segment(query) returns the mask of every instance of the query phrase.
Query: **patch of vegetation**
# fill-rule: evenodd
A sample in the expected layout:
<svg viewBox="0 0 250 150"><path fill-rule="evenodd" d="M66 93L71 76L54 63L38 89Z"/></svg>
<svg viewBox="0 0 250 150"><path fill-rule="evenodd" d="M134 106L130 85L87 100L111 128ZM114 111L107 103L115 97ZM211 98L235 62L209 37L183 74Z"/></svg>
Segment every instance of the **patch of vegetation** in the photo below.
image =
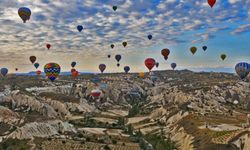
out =
<svg viewBox="0 0 250 150"><path fill-rule="evenodd" d="M27 140L23 140L11 139L7 139L7 140L0 143L0 150L29 150L30 148L31 147L27 144L28 142Z"/></svg>
<svg viewBox="0 0 250 150"><path fill-rule="evenodd" d="M39 96L43 97L50 98L53 100L57 100L64 103L64 102L68 102L79 103L79 99L75 97L70 95L58 94L50 92L44 92L39 95Z"/></svg>
<svg viewBox="0 0 250 150"><path fill-rule="evenodd" d="M146 135L145 138L151 145L152 143L153 148L157 150L172 150L176 149L174 143L173 143L169 140L167 140L160 136L154 134L152 135ZM143 144L142 147L143 149Z"/></svg>

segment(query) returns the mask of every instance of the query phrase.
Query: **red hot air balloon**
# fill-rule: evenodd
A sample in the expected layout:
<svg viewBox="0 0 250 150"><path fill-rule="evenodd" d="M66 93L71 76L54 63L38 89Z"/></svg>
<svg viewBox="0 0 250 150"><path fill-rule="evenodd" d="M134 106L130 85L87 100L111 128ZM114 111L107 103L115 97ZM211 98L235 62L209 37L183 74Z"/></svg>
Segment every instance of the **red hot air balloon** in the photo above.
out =
<svg viewBox="0 0 250 150"><path fill-rule="evenodd" d="M42 73L39 69L37 72L36 70L36 74L39 75Z"/></svg>
<svg viewBox="0 0 250 150"><path fill-rule="evenodd" d="M49 50L51 47L51 45L50 44L46 44L47 49Z"/></svg>
<svg viewBox="0 0 250 150"><path fill-rule="evenodd" d="M91 91L91 96L95 98L101 97L100 96L102 92L101 90L97 89Z"/></svg>
<svg viewBox="0 0 250 150"><path fill-rule="evenodd" d="M144 63L145 63L145 65L149 70L150 72L152 69L155 65L156 61L152 58L147 58Z"/></svg>
<svg viewBox="0 0 250 150"><path fill-rule="evenodd" d="M217 0L207 0L207 1L211 8L215 5L216 1Z"/></svg>
<svg viewBox="0 0 250 150"><path fill-rule="evenodd" d="M170 50L166 48L164 49L162 49L161 54L165 57L163 58L167 58L169 56L170 52Z"/></svg>
<svg viewBox="0 0 250 150"><path fill-rule="evenodd" d="M76 77L80 74L79 73L78 71L74 71L71 73L72 77Z"/></svg>
<svg viewBox="0 0 250 150"><path fill-rule="evenodd" d="M71 73L75 72L77 70L73 68L71 69Z"/></svg>

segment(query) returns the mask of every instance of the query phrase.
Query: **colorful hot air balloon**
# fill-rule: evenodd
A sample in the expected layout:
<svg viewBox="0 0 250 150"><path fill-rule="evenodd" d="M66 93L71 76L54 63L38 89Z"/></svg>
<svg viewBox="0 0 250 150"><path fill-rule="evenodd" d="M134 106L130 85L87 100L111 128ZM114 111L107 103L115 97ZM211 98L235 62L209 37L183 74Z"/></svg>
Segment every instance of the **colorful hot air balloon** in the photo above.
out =
<svg viewBox="0 0 250 150"><path fill-rule="evenodd" d="M30 56L30 60L32 64L36 61L36 57L34 56Z"/></svg>
<svg viewBox="0 0 250 150"><path fill-rule="evenodd" d="M193 55L196 53L197 49L196 47L191 47L190 50Z"/></svg>
<svg viewBox="0 0 250 150"><path fill-rule="evenodd" d="M42 72L39 70L37 71L36 72L37 75L41 75Z"/></svg>
<svg viewBox="0 0 250 150"><path fill-rule="evenodd" d="M164 57L165 59L168 58L169 54L170 54L170 50L166 48L164 49L162 49L161 53Z"/></svg>
<svg viewBox="0 0 250 150"><path fill-rule="evenodd" d="M53 81L59 76L61 69L61 68L58 64L54 63L49 63L44 66L44 71L47 77L52 81Z"/></svg>
<svg viewBox="0 0 250 150"><path fill-rule="evenodd" d="M203 46L202 48L205 52L207 50L207 46Z"/></svg>
<svg viewBox="0 0 250 150"><path fill-rule="evenodd" d="M78 25L77 28L77 29L80 33L83 29L83 26L82 25Z"/></svg>
<svg viewBox="0 0 250 150"><path fill-rule="evenodd" d="M115 46L116 45L112 44L109 46L113 49Z"/></svg>
<svg viewBox="0 0 250 150"><path fill-rule="evenodd" d="M106 68L106 65L104 64L100 64L99 66L99 70L100 70L102 74Z"/></svg>
<svg viewBox="0 0 250 150"><path fill-rule="evenodd" d="M91 92L91 96L95 98L99 98L101 95L102 91L98 89L93 90Z"/></svg>
<svg viewBox="0 0 250 150"><path fill-rule="evenodd" d="M144 63L145 63L145 65L149 70L150 71L151 71L153 67L154 67L156 62L155 61L153 58L147 58Z"/></svg>
<svg viewBox="0 0 250 150"><path fill-rule="evenodd" d="M114 6L112 7L114 11L116 11L118 7L116 6Z"/></svg>
<svg viewBox="0 0 250 150"><path fill-rule="evenodd" d="M1 68L1 74L4 76L6 76L8 72L8 69L6 68Z"/></svg>
<svg viewBox="0 0 250 150"><path fill-rule="evenodd" d="M157 69L159 66L159 62L155 62L157 63L155 65Z"/></svg>
<svg viewBox="0 0 250 150"><path fill-rule="evenodd" d="M124 69L125 73L128 73L130 71L130 67L129 66L125 66Z"/></svg>
<svg viewBox="0 0 250 150"><path fill-rule="evenodd" d="M148 35L148 39L151 40L152 39L152 35Z"/></svg>
<svg viewBox="0 0 250 150"><path fill-rule="evenodd" d="M35 63L34 65L36 69L39 67L39 63Z"/></svg>
<svg viewBox="0 0 250 150"><path fill-rule="evenodd" d="M22 7L18 9L18 14L23 21L25 24L26 22L26 21L30 19L31 14L31 10L29 8L25 7Z"/></svg>
<svg viewBox="0 0 250 150"><path fill-rule="evenodd" d="M76 78L79 74L79 72L78 71L74 71L71 73L72 77Z"/></svg>
<svg viewBox="0 0 250 150"><path fill-rule="evenodd" d="M127 46L127 42L123 42L122 44L125 48Z"/></svg>
<svg viewBox="0 0 250 150"><path fill-rule="evenodd" d="M241 62L237 64L236 63L235 70L238 76L242 79L246 78L248 75L250 71L250 64L249 64L245 62Z"/></svg>
<svg viewBox="0 0 250 150"><path fill-rule="evenodd" d="M227 58L226 54L221 54L221 56L220 56L222 60L225 60L226 56Z"/></svg>
<svg viewBox="0 0 250 150"><path fill-rule="evenodd" d="M49 50L51 48L51 44L46 44L47 49Z"/></svg>
<svg viewBox="0 0 250 150"><path fill-rule="evenodd" d="M172 63L171 66L172 69L174 70L176 68L177 64L176 63Z"/></svg>
<svg viewBox="0 0 250 150"><path fill-rule="evenodd" d="M217 0L207 0L207 1L211 8L215 5L216 1Z"/></svg>
<svg viewBox="0 0 250 150"><path fill-rule="evenodd" d="M144 78L145 77L145 73L144 72L140 72L139 75L139 77Z"/></svg>
<svg viewBox="0 0 250 150"><path fill-rule="evenodd" d="M75 68L73 67L75 67L77 63L74 61L71 63L71 67Z"/></svg>
<svg viewBox="0 0 250 150"><path fill-rule="evenodd" d="M116 55L115 58L116 59L118 63L117 64L118 68L120 66L119 62L121 59L122 58L121 55Z"/></svg>

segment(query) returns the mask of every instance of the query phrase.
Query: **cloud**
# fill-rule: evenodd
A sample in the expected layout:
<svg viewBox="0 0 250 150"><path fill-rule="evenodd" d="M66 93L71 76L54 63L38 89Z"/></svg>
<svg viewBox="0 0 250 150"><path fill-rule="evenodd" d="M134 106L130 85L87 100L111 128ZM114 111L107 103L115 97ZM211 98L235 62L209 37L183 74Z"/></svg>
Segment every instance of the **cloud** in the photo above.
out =
<svg viewBox="0 0 250 150"><path fill-rule="evenodd" d="M233 34L239 34L243 33L248 32L250 31L250 24L245 24L247 25L242 25L238 27L238 28L231 32Z"/></svg>

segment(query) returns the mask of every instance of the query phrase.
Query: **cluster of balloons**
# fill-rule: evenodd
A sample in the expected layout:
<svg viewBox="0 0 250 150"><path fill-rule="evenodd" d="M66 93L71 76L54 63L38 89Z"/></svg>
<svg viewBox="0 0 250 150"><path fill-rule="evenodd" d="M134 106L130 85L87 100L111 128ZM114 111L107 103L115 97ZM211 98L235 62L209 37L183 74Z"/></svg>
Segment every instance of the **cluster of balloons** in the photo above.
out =
<svg viewBox="0 0 250 150"><path fill-rule="evenodd" d="M190 52L194 55L197 51L197 47L191 47L190 50ZM225 54L221 54L220 57L223 61L226 59L227 55ZM202 48L205 52L207 50L207 46L203 46Z"/></svg>

